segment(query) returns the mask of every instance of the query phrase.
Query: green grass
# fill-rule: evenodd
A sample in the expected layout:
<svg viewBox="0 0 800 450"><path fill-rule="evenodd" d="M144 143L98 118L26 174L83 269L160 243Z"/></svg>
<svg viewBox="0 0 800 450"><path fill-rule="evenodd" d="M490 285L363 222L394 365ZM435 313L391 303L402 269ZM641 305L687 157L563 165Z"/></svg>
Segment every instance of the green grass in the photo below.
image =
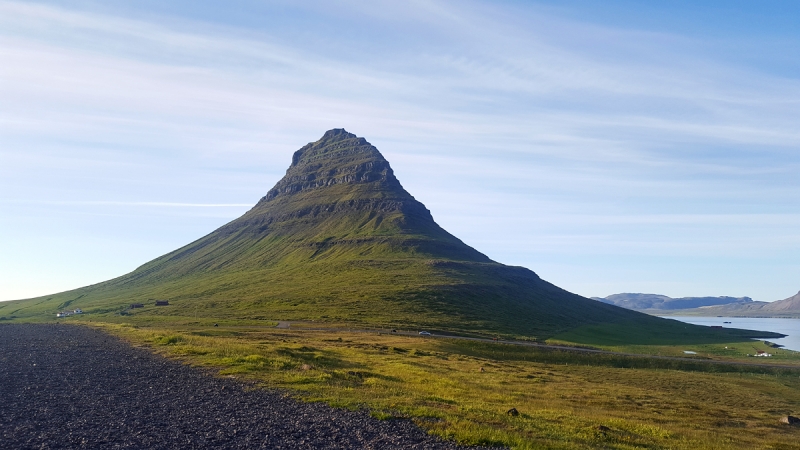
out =
<svg viewBox="0 0 800 450"><path fill-rule="evenodd" d="M583 326L555 336L547 340L548 344L586 347L624 353L705 360L736 360L753 364L765 363L770 364L798 364L798 352L772 347L767 341L754 339L754 337L767 337L770 333L733 329L714 329L707 327L698 331L692 330L687 333L676 333L673 328L660 328L658 322L649 329L643 331L637 323L625 324L606 324ZM769 359L752 357L760 351L773 355ZM686 350L695 354L685 354Z"/></svg>
<svg viewBox="0 0 800 450"><path fill-rule="evenodd" d="M655 321L622 321L614 323L607 323L582 325L551 337L549 342L566 342L604 348L618 349L624 347L667 345L673 346L680 345L709 344L737 342L746 342L754 338L772 338L783 337L780 334L766 331L736 329L732 328L714 328L702 326L697 326L671 319L664 319Z"/></svg>
<svg viewBox="0 0 800 450"><path fill-rule="evenodd" d="M519 449L548 448L688 449L795 448L800 430L779 425L779 416L797 412L800 404L800 369L793 369L710 364L703 361L677 361L615 355L585 354L492 343L446 339L430 339L387 334L253 328L214 328L186 326L162 328L103 323L103 329L187 363L218 370L220 375L252 380L267 386L286 389L300 400L324 402L349 409L366 408L378 419L409 418L430 432L466 444L504 445ZM513 406L521 413L515 417L504 413Z"/></svg>

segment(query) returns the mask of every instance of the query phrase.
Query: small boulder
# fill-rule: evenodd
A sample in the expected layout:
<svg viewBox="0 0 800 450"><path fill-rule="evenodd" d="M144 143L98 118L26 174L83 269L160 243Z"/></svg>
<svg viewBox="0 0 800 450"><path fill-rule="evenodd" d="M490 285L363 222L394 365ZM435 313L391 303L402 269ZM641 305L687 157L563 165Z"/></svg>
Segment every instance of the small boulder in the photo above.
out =
<svg viewBox="0 0 800 450"><path fill-rule="evenodd" d="M505 413L511 416L519 416L520 413L519 412L516 408L511 408Z"/></svg>
<svg viewBox="0 0 800 450"><path fill-rule="evenodd" d="M791 425L800 425L800 418L790 415L789 415L782 417L780 420L781 423Z"/></svg>

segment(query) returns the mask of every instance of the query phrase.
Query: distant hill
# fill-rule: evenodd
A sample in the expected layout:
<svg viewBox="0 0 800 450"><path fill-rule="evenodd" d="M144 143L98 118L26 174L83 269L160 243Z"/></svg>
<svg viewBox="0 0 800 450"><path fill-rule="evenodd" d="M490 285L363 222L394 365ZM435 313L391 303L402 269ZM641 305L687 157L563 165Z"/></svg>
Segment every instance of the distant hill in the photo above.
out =
<svg viewBox="0 0 800 450"><path fill-rule="evenodd" d="M682 313L693 315L731 316L754 317L777 317L800 318L800 291L794 296L781 300L770 302L760 302L760 301L744 304L732 304L703 308L687 310Z"/></svg>
<svg viewBox="0 0 800 450"><path fill-rule="evenodd" d="M667 296L655 294L629 293L623 293L610 295L604 298L593 297L593 299L609 304L635 310L643 311L650 310L669 310L688 309L716 305L739 304L750 303L754 301L748 297L694 297L672 298Z"/></svg>
<svg viewBox="0 0 800 450"><path fill-rule="evenodd" d="M360 326L427 329L479 334L502 334L543 339L581 327L609 324L622 336L701 336L718 340L723 332L662 319L584 298L544 281L529 269L498 264L443 229L435 222L429 210L402 187L386 159L368 141L342 129L334 129L296 151L284 177L248 212L200 239L145 264L130 273L102 283L35 299L0 303L0 319L55 320L55 313L64 309L82 308L82 317L100 317L104 320L175 321L194 323L203 318L245 321L296 320L354 324ZM156 299L169 301L163 306L153 306Z"/></svg>
<svg viewBox="0 0 800 450"><path fill-rule="evenodd" d="M768 303L763 305L762 309L766 311L779 312L800 312L800 291L793 296L789 297L785 299L773 302Z"/></svg>
<svg viewBox="0 0 800 450"><path fill-rule="evenodd" d="M627 293L610 295L604 298L592 297L594 299L606 303L646 313L661 315L675 314L682 315L715 316L744 316L777 317L800 317L800 291L797 295L782 300L771 302L754 301L748 297L693 297L675 298L654 294L643 294Z"/></svg>

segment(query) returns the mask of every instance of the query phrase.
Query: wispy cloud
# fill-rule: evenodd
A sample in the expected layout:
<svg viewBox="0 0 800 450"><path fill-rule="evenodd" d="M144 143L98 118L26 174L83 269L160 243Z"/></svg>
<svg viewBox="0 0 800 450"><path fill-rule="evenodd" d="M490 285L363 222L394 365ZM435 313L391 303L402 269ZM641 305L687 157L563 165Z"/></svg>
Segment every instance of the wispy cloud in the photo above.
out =
<svg viewBox="0 0 800 450"><path fill-rule="evenodd" d="M137 201L56 201L34 200L0 200L0 202L31 205L81 206L119 206L134 207L139 206L143 207L190 208L230 208L253 207L252 203L193 203L171 202Z"/></svg>
<svg viewBox="0 0 800 450"><path fill-rule="evenodd" d="M5 198L61 207L216 208L222 214L248 206L266 192L285 169L291 152L329 128L343 126L369 139L388 156L405 187L435 209L436 219L473 238L501 232L520 245L497 244L497 259L528 251L532 265L542 247L532 244L531 228L552 245L603 252L644 245L631 230L651 229L668 235L679 225L694 229L669 245L714 238L709 230L732 225L743 230L730 252L748 255L783 222L798 224L792 205L800 204L800 185L795 174L800 167L800 80L740 60L717 58L715 43L673 33L619 28L567 19L556 9L534 5L422 0L411 2L285 2L281 6L291 11L276 18L265 15L259 27L163 15L102 12L30 2L0 1L0 187ZM782 231L788 250L797 249L794 238ZM670 253L666 245L654 245L652 251ZM733 244L721 239L710 247Z"/></svg>

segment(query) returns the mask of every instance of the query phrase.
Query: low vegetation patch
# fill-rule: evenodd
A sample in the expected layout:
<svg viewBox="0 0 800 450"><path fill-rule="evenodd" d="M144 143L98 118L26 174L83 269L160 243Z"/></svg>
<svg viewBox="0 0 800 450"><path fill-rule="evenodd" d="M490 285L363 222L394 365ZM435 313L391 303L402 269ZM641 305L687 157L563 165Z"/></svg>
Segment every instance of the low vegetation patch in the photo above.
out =
<svg viewBox="0 0 800 450"><path fill-rule="evenodd" d="M797 412L800 401L800 370L736 365L720 366L699 360L679 363L669 360L548 350L539 348L450 339L436 339L391 334L237 327L233 329L184 326L167 328L100 324L105 330L170 357L179 358L190 364L215 369L220 375L240 377L267 387L285 389L304 401L320 401L348 409L366 408L379 420L409 419L434 434L466 444L499 445L518 449L551 448L682 449L725 448L792 448L800 438L800 429L779 424L780 416Z"/></svg>

